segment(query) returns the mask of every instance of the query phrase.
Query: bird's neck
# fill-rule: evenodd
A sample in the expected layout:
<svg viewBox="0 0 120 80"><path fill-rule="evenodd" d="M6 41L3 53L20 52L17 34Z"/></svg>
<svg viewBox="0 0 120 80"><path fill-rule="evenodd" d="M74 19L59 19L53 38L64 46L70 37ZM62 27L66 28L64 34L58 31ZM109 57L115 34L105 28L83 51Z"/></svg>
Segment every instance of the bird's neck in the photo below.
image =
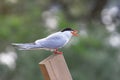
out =
<svg viewBox="0 0 120 80"><path fill-rule="evenodd" d="M69 39L73 36L72 35L70 31L65 31L67 32L63 32L64 36Z"/></svg>

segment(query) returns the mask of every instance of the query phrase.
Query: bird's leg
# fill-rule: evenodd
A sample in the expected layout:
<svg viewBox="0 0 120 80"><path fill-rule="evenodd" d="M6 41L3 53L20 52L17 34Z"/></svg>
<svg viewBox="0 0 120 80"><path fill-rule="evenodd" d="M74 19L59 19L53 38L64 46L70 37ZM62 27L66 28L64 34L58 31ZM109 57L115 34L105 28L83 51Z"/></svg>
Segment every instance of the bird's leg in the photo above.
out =
<svg viewBox="0 0 120 80"><path fill-rule="evenodd" d="M54 52L54 54L64 54L62 52L58 51L58 49L55 49Z"/></svg>

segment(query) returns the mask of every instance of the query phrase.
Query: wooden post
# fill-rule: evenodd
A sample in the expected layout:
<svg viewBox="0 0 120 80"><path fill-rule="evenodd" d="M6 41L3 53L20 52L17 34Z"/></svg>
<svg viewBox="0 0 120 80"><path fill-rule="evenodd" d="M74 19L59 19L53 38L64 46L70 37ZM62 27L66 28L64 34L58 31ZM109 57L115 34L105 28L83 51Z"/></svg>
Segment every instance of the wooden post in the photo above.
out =
<svg viewBox="0 0 120 80"><path fill-rule="evenodd" d="M40 67L41 70L45 80L72 80L72 79L71 75L69 71L66 63L63 55L61 54L54 54L50 56L44 60L39 63Z"/></svg>

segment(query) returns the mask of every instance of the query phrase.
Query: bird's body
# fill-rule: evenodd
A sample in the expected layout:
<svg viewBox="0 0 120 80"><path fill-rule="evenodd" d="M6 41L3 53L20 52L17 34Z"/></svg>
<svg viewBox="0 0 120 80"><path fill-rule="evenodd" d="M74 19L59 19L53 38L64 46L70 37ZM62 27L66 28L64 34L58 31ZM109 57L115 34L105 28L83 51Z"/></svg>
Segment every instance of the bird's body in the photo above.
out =
<svg viewBox="0 0 120 80"><path fill-rule="evenodd" d="M65 44L67 44L70 39L71 39L72 35L71 31L74 31L71 29L67 28L65 31L65 29L62 31L57 32L50 35L48 37L37 40L35 42L31 43L26 43L22 44L16 43L11 44L16 47L20 50L28 50L43 49L51 50L54 51L52 50L56 51L58 48L62 48ZM59 51L55 52L58 53L58 52Z"/></svg>

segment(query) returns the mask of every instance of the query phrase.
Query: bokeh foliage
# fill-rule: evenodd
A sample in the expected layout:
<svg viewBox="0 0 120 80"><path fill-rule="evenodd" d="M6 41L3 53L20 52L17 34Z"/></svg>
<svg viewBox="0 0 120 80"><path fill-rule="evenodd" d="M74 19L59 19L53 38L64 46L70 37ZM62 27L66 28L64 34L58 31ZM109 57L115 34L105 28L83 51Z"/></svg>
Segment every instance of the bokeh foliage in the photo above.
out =
<svg viewBox="0 0 120 80"><path fill-rule="evenodd" d="M86 36L82 35L79 36L81 37L76 38L75 43L73 39L73 42L69 45L71 46L65 46L67 47L61 49L64 53L65 58L73 78L73 80L119 80L120 78L120 51L119 47L113 47L108 44L107 38L109 37L110 33L108 32L103 24L101 24L100 17L100 13L103 8L109 0L101 0L101 5L99 5L99 0L0 0L0 50L1 52L5 51L5 48L11 44L9 43L16 42L22 43L27 42L32 42L36 40L37 39L42 38L52 33L62 29L69 26L75 29L81 30L84 27L80 25L83 23L87 26L85 26L85 30L87 31L87 35ZM18 57L16 61L16 68L13 70L11 70L5 65L0 64L0 80L43 80L42 74L41 73L39 69L38 63L45 58L51 54L53 54L48 51L41 50L35 51L21 51L15 50L17 54ZM59 6L59 11L55 14L59 17L58 26L60 26L55 29L49 31L49 28L45 26L45 24L42 16L43 12L49 10L52 5L54 5L54 4ZM10 1L16 1L15 3ZM96 5L97 7L99 9L96 9Z"/></svg>

